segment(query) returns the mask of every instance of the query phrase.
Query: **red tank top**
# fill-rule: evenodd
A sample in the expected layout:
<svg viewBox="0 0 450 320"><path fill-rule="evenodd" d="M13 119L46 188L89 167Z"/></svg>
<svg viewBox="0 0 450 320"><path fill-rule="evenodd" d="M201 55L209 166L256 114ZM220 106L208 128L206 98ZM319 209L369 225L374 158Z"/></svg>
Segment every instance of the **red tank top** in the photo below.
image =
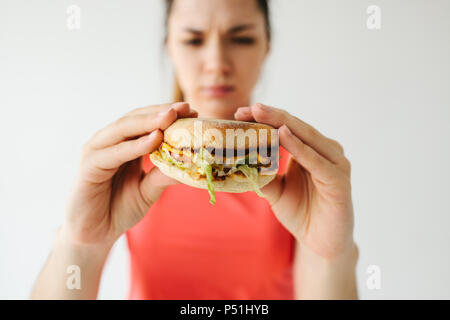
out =
<svg viewBox="0 0 450 320"><path fill-rule="evenodd" d="M293 299L293 274L292 270L295 241L292 235L278 222L266 200L257 196L255 192L237 193L216 192L216 205L210 205L208 190L194 188L183 184L168 187L142 220L127 232L127 237L130 259L131 280L128 299ZM280 146L279 174L285 171L289 155L287 151ZM154 166L147 155L143 164L146 173Z"/></svg>

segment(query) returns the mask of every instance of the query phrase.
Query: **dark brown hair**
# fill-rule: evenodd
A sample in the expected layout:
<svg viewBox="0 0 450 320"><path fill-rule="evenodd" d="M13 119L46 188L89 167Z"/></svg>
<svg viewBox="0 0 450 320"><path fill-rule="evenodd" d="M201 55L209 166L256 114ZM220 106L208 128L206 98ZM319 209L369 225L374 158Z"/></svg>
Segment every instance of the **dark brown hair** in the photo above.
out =
<svg viewBox="0 0 450 320"><path fill-rule="evenodd" d="M256 0L259 8L263 14L265 20L266 34L269 41L271 40L271 26L270 19L269 0ZM166 9L165 14L165 35L164 39L167 40L167 30L168 20L175 0L165 0ZM184 101L184 97L181 89L177 80L175 80L174 93L174 102Z"/></svg>

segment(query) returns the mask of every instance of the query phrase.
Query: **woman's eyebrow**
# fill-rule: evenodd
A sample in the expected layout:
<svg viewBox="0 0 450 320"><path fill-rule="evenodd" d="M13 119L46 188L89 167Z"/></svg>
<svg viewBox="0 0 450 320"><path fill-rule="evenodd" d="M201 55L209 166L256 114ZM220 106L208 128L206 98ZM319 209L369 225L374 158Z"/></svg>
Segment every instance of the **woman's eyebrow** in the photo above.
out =
<svg viewBox="0 0 450 320"><path fill-rule="evenodd" d="M203 32L200 30L194 29L189 27L185 27L187 28L184 28L184 31L198 35L201 35Z"/></svg>
<svg viewBox="0 0 450 320"><path fill-rule="evenodd" d="M242 31L254 28L256 26L253 24L240 24L242 25L237 25L230 28L228 31L229 34L237 33ZM184 31L197 35L202 35L203 33L203 31L201 30L188 27L187 27L183 29L185 30Z"/></svg>
<svg viewBox="0 0 450 320"><path fill-rule="evenodd" d="M254 28L256 26L253 24L241 24L243 25L239 25L231 27L228 31L228 33L232 34L235 33L246 30Z"/></svg>

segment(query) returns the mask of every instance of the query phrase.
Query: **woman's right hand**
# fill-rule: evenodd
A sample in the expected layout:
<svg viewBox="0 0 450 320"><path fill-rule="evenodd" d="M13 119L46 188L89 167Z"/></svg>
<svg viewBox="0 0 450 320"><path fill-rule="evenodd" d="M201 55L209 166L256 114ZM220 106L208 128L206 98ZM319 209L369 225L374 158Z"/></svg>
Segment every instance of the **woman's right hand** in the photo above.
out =
<svg viewBox="0 0 450 320"><path fill-rule="evenodd" d="M151 106L134 110L97 132L83 147L77 177L66 210L65 221L59 231L69 241L77 244L112 245L118 237L141 220L166 187L179 182L162 174L156 166L147 175L141 168L143 156L152 152L159 147L163 139L163 131L173 123L177 118L190 117L197 117L197 112L191 109L187 103L177 103Z"/></svg>

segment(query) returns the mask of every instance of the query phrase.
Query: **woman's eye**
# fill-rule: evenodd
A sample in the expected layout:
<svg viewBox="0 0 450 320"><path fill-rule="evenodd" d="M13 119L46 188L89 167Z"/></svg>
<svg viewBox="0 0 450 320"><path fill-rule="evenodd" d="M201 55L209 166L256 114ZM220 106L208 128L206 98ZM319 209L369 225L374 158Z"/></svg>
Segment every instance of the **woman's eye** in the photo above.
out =
<svg viewBox="0 0 450 320"><path fill-rule="evenodd" d="M198 46L202 44L202 39L197 38L195 39L191 39L184 41L185 44L194 46Z"/></svg>
<svg viewBox="0 0 450 320"><path fill-rule="evenodd" d="M236 38L232 38L232 40L234 43L248 45L252 44L256 41L252 38L250 37L234 37Z"/></svg>

